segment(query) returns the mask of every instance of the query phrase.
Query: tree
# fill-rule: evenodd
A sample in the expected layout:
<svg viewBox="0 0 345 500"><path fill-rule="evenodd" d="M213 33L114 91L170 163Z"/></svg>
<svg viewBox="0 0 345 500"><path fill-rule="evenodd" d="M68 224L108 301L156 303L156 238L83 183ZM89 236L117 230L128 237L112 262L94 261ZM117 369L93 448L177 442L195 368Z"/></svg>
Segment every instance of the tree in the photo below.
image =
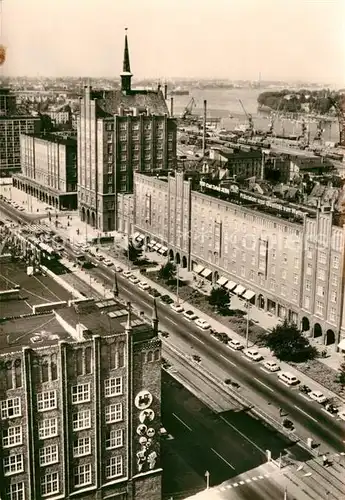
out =
<svg viewBox="0 0 345 500"><path fill-rule="evenodd" d="M300 331L295 324L290 324L286 319L282 325L278 325L269 333L263 335L261 339L266 346L272 351L277 358L283 361L290 361L301 362L315 357L317 352L315 348L310 345L309 341Z"/></svg>
<svg viewBox="0 0 345 500"><path fill-rule="evenodd" d="M218 308L221 309L229 305L230 301L230 298L228 293L225 289L216 287L217 288L212 288L211 292L208 298L209 304Z"/></svg>
<svg viewBox="0 0 345 500"><path fill-rule="evenodd" d="M176 266L173 262L169 261L164 265L162 265L158 273L159 278L164 280L165 281L169 281L173 280L176 276Z"/></svg>
<svg viewBox="0 0 345 500"><path fill-rule="evenodd" d="M128 259L132 262L134 262L138 261L141 257L143 252L142 248L138 248L134 246L132 242L131 241L128 245L128 247L126 251L125 249L125 254Z"/></svg>
<svg viewBox="0 0 345 500"><path fill-rule="evenodd" d="M339 372L337 375L336 381L344 388L345 386L345 361L343 361L343 362L340 366Z"/></svg>

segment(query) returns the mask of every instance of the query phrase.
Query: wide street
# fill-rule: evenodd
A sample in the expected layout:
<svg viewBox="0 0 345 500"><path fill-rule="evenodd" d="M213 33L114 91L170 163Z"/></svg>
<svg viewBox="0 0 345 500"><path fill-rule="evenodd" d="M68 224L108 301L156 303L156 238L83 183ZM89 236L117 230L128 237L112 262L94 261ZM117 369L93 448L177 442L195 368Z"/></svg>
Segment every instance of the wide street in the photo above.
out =
<svg viewBox="0 0 345 500"><path fill-rule="evenodd" d="M272 456L278 458L280 453L285 454L288 450L295 460L304 461L308 459L310 455L273 430L268 428L241 409L237 408L220 413L215 413L187 390L184 386L163 371L162 398L162 423L173 439L164 440L162 446L165 471L174 470L174 476L164 473L164 490L167 495L204 487L206 469L210 474L210 485L217 485L238 475L266 463L265 446L272 451Z"/></svg>

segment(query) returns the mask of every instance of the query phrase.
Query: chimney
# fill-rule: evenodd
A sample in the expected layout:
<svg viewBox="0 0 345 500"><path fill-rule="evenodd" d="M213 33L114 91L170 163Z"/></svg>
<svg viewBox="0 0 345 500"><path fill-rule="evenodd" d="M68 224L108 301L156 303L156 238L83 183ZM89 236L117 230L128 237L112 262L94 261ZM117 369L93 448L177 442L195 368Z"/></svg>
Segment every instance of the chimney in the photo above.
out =
<svg viewBox="0 0 345 500"><path fill-rule="evenodd" d="M206 146L206 128L207 110L207 102L205 99L203 102L203 110L204 108L203 117L203 131L202 144L203 154L203 158L205 158Z"/></svg>
<svg viewBox="0 0 345 500"><path fill-rule="evenodd" d="M168 87L166 83L164 86L164 99L167 100L167 93Z"/></svg>
<svg viewBox="0 0 345 500"><path fill-rule="evenodd" d="M127 308L128 312L127 321L125 329L126 333L130 333L132 331L131 316L131 303L129 302L127 302Z"/></svg>
<svg viewBox="0 0 345 500"><path fill-rule="evenodd" d="M174 107L174 101L173 97L171 97L170 102L170 116L173 117Z"/></svg>

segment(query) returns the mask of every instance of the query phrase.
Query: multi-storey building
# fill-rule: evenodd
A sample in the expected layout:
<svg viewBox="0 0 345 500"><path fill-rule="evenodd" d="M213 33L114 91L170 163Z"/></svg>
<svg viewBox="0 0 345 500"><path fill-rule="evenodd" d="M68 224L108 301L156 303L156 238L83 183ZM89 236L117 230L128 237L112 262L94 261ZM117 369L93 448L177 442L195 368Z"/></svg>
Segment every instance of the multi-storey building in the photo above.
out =
<svg viewBox="0 0 345 500"><path fill-rule="evenodd" d="M10 115L15 114L16 110L16 98L15 94L12 93L11 90L6 88L0 87L0 115Z"/></svg>
<svg viewBox="0 0 345 500"><path fill-rule="evenodd" d="M21 115L0 115L0 175L4 177L20 171L21 167L20 148L20 135L23 133L27 134L40 132L41 121L39 117Z"/></svg>
<svg viewBox="0 0 345 500"><path fill-rule="evenodd" d="M149 240L159 240L167 249L170 259L189 268L253 302L259 307L281 317L295 322L315 337L323 336L325 343L338 343L345 334L345 319L343 315L344 289L344 227L333 210L328 211L301 206L291 205L286 202L238 190L233 191L229 188L203 181L194 187L191 179L186 179L182 172L162 178L136 173L134 177L134 227Z"/></svg>
<svg viewBox="0 0 345 500"><path fill-rule="evenodd" d="M103 499L132 500L161 500L161 477L159 431L160 427L160 342L158 338L158 318L154 315L151 327L132 317L123 306L105 314L90 312L90 301L84 314L76 305L54 311L55 319L73 338L57 341L48 340L48 344L35 348L41 334L32 334L27 346L9 345L0 353L0 478L0 497L7 500L38 500L43 498L96 500Z"/></svg>
<svg viewBox="0 0 345 500"><path fill-rule="evenodd" d="M22 134L20 138L21 160L22 172L13 177L13 185L58 209L62 207L73 209L77 208L77 142L75 138L67 137L55 134Z"/></svg>
<svg viewBox="0 0 345 500"><path fill-rule="evenodd" d="M140 171L150 172L174 168L176 159L176 124L174 119L168 116L168 110L161 90L138 90L131 87L131 75L127 37L126 35L123 68L121 75L121 86L120 90L95 91L90 87L85 87L85 92L80 104L80 115L78 119L78 204L81 219L103 231L119 229L117 194L122 193L131 193L133 188L133 172Z"/></svg>

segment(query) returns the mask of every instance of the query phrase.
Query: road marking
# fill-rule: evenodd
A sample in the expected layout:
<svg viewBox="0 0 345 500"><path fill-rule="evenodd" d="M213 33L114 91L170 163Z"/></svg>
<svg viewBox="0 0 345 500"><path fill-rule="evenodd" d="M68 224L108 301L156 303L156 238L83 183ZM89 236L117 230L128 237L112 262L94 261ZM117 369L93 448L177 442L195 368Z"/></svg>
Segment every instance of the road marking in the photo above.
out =
<svg viewBox="0 0 345 500"><path fill-rule="evenodd" d="M265 455L266 455L266 451L264 450L259 446L243 433L238 429L234 426L221 415L219 415L219 418L222 420L235 431L243 438L246 440L259 451Z"/></svg>
<svg viewBox="0 0 345 500"><path fill-rule="evenodd" d="M259 479L255 476L253 477L252 478L253 481L257 481Z"/></svg>
<svg viewBox="0 0 345 500"><path fill-rule="evenodd" d="M232 361L228 359L223 356L227 361L227 362L236 367L237 367L237 364Z"/></svg>
<svg viewBox="0 0 345 500"><path fill-rule="evenodd" d="M226 489L231 489L232 488L232 484L231 486L230 484L226 486L228 488Z"/></svg>
<svg viewBox="0 0 345 500"><path fill-rule="evenodd" d="M165 318L169 320L168 321L176 326L178 326L176 322L175 321L170 319L171 318Z"/></svg>
<svg viewBox="0 0 345 500"><path fill-rule="evenodd" d="M325 409L326 408L321 408L321 410L332 418L335 418L335 415L332 414Z"/></svg>
<svg viewBox="0 0 345 500"><path fill-rule="evenodd" d="M265 369L264 367L260 366L259 369L268 374L274 373L272 372L271 372Z"/></svg>
<svg viewBox="0 0 345 500"><path fill-rule="evenodd" d="M257 477L261 480L264 479L264 476L261 475Z"/></svg>
<svg viewBox="0 0 345 500"><path fill-rule="evenodd" d="M250 483L252 480L248 478L249 479L244 480L247 482L245 483Z"/></svg>
<svg viewBox="0 0 345 500"><path fill-rule="evenodd" d="M192 432L192 429L178 416L174 413L171 414L181 423L190 431Z"/></svg>
<svg viewBox="0 0 345 500"><path fill-rule="evenodd" d="M244 481L240 481L239 483L240 485L244 485L246 483Z"/></svg>
<svg viewBox="0 0 345 500"><path fill-rule="evenodd" d="M211 450L212 451L222 460L230 467L234 470L236 469L222 456L215 450L212 447Z"/></svg>
<svg viewBox="0 0 345 500"><path fill-rule="evenodd" d="M204 344L204 341L203 341L193 334L191 332L191 335L194 339L203 344Z"/></svg>
<svg viewBox="0 0 345 500"><path fill-rule="evenodd" d="M236 487L238 486L238 483L234 483L233 486Z"/></svg>
<svg viewBox="0 0 345 500"><path fill-rule="evenodd" d="M254 376L254 380L255 380L266 388L272 392L274 392L274 390L268 386L263 382L259 379L255 377Z"/></svg>
<svg viewBox="0 0 345 500"><path fill-rule="evenodd" d="M296 405L293 406L309 418L313 420L314 422L318 423L318 422L315 418L311 416L306 412Z"/></svg>

